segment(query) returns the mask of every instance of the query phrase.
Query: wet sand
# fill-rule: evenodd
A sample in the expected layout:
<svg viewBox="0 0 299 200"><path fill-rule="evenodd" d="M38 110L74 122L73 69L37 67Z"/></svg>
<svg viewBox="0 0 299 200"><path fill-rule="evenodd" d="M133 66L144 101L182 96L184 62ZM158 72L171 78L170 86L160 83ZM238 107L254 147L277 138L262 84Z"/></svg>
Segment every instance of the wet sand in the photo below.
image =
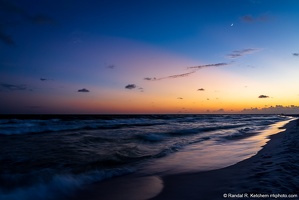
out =
<svg viewBox="0 0 299 200"><path fill-rule="evenodd" d="M299 199L299 120L295 120L288 123L285 127L281 127L282 132L270 136L270 139L264 147L254 156L231 166L216 170L193 173L178 174L161 176L143 176L129 175L104 181L86 187L72 197L71 200L87 199L88 200L142 200L146 199L157 200L207 200L230 199ZM286 196L269 196L273 194L288 195L294 195L289 198L280 198Z"/></svg>
<svg viewBox="0 0 299 200"><path fill-rule="evenodd" d="M290 122L285 126L286 130L277 134L270 136L270 140L258 154L250 158L228 167L222 169L196 173L188 174L179 174L162 177L164 187L161 193L151 200L180 199L184 199L193 200L198 199L202 200L221 199L248 199L284 199L285 195L290 195L288 199L299 199L299 121L295 120ZM283 196L274 196L271 194L280 194Z"/></svg>

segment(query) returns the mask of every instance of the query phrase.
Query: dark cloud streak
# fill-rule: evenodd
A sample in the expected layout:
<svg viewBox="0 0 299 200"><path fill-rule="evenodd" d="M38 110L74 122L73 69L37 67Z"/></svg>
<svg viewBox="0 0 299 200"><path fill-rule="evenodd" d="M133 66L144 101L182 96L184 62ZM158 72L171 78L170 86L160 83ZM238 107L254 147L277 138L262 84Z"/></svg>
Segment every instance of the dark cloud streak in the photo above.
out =
<svg viewBox="0 0 299 200"><path fill-rule="evenodd" d="M265 14L263 15L261 15L257 17L253 17L252 15L245 15L241 17L241 19L242 21L247 23L260 22L265 22L270 20L272 18Z"/></svg>
<svg viewBox="0 0 299 200"><path fill-rule="evenodd" d="M9 19L14 17L15 16L20 16L23 20L28 21L34 24L40 25L47 24L52 24L50 25L56 24L56 21L50 17L43 14L32 15L28 12L22 8L9 1L4 0L0 0L0 11L1 11L7 14L5 14L5 18ZM3 22L1 22L0 27L0 41L8 45L13 46L15 45L15 42L11 36L6 34L5 31L9 26L10 22L6 21ZM16 23L19 24L19 23L20 22Z"/></svg>
<svg viewBox="0 0 299 200"><path fill-rule="evenodd" d="M227 54L227 57L232 59L244 56L245 55L254 53L261 50L262 49L254 48L246 48L248 49L236 50L229 54Z"/></svg>
<svg viewBox="0 0 299 200"><path fill-rule="evenodd" d="M209 67L218 67L230 65L229 63L215 63L217 64L212 64L202 65L190 67L187 68L189 69L199 69Z"/></svg>
<svg viewBox="0 0 299 200"><path fill-rule="evenodd" d="M157 80L155 77L151 78L150 77L147 77L143 79L149 81Z"/></svg>
<svg viewBox="0 0 299 200"><path fill-rule="evenodd" d="M79 89L78 92L86 92L84 93L89 92L90 92L88 89L84 88L83 89Z"/></svg>
<svg viewBox="0 0 299 200"><path fill-rule="evenodd" d="M160 79L166 79L171 78L169 79L184 77L189 76L189 75L194 73L197 71L192 71L190 72L181 74L173 75L162 78Z"/></svg>
<svg viewBox="0 0 299 200"><path fill-rule="evenodd" d="M40 78L40 81L53 81L55 79L44 78Z"/></svg>
<svg viewBox="0 0 299 200"><path fill-rule="evenodd" d="M25 19L35 24L54 24L57 22L51 18L50 17L43 14L32 15L28 12L22 8L16 5L11 2L3 0L0 0L0 10L4 11L4 12L12 14L19 15Z"/></svg>
<svg viewBox="0 0 299 200"><path fill-rule="evenodd" d="M26 85L21 84L15 85L16 84L1 83L0 86L2 88L9 91L23 91L28 89Z"/></svg>
<svg viewBox="0 0 299 200"><path fill-rule="evenodd" d="M173 75L165 77L159 78L152 77L154 78L147 77L143 79L145 80L150 81L156 81L166 79L173 79L177 78L186 77L190 75L191 74L195 73L196 72L194 69L193 71L186 73Z"/></svg>
<svg viewBox="0 0 299 200"><path fill-rule="evenodd" d="M246 16L242 16L241 19L246 22L252 22L256 20L250 15L244 15Z"/></svg>
<svg viewBox="0 0 299 200"><path fill-rule="evenodd" d="M108 65L107 68L110 69L115 69L117 67L114 65Z"/></svg>
<svg viewBox="0 0 299 200"><path fill-rule="evenodd" d="M178 74L164 77L160 78L153 77L153 78L148 77L144 78L144 80L151 81L157 81L165 79L174 79L184 77L186 77L194 73L198 70L202 68L213 67L218 67L230 65L230 63L216 63L214 64L201 65L197 66L187 67L187 69L193 69L193 71L186 73Z"/></svg>
<svg viewBox="0 0 299 200"><path fill-rule="evenodd" d="M131 89L129 90L134 89L137 87L135 84L134 84L129 84L124 87L127 89Z"/></svg>
<svg viewBox="0 0 299 200"><path fill-rule="evenodd" d="M258 98L269 98L269 96L265 95L259 95Z"/></svg>

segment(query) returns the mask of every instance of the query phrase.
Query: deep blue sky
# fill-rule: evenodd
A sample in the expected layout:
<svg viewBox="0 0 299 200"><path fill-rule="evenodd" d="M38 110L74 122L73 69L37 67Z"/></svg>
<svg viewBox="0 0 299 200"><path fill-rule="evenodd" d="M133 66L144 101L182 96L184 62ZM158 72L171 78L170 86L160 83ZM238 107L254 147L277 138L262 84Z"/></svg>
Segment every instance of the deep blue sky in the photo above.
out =
<svg viewBox="0 0 299 200"><path fill-rule="evenodd" d="M299 30L299 0L255 0L157 1L153 0L125 1L99 1L87 0L83 1L59 0L0 0L0 113L134 113L151 112L166 113L188 112L199 113L221 111L238 112L245 108L256 108L261 109L279 105L285 106L298 105L299 90L298 86L299 42L298 36Z"/></svg>

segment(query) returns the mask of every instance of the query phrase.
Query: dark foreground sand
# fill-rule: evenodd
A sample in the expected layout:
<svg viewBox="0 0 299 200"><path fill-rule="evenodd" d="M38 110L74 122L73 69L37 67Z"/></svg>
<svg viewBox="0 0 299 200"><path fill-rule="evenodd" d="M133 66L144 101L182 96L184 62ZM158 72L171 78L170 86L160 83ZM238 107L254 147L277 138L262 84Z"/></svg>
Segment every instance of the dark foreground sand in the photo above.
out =
<svg viewBox="0 0 299 200"><path fill-rule="evenodd" d="M290 122L286 126L286 131L270 136L271 139L258 154L248 159L231 166L221 169L210 171L187 174L180 174L161 177L153 176L146 177L126 176L101 182L97 184L94 184L83 190L72 199L101 200L140 200L144 199L159 200L196 200L241 199L299 199L299 120Z"/></svg>

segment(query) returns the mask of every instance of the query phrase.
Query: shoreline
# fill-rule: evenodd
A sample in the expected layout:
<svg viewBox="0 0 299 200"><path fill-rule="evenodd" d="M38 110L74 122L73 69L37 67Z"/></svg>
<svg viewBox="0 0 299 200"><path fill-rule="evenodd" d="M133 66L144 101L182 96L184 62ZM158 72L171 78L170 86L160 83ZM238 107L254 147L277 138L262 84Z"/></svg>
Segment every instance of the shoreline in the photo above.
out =
<svg viewBox="0 0 299 200"><path fill-rule="evenodd" d="M297 119L285 125L286 130L270 136L270 139L264 147L254 156L231 166L216 170L185 174L179 174L166 176L162 177L164 187L161 192L150 200L179 199L186 199L190 200L195 199L205 200L216 199L235 198L244 198L244 194L256 194L260 195L281 194L293 194L298 195L288 199L299 199L299 181L299 120ZM256 196L247 196L252 199L263 198ZM262 199L272 199L266 196Z"/></svg>
<svg viewBox="0 0 299 200"><path fill-rule="evenodd" d="M213 200L234 198L239 199L236 195L253 194L292 194L299 191L299 157L299 134L294 134L299 132L299 118L290 122L279 128L282 131L268 137L269 139L257 154L249 158L227 167L214 170L166 175L141 176L137 174L130 174L88 185L81 189L69 199L74 200L86 199L91 200L121 200L125 199L132 200L143 200L148 199L153 200L184 199L193 200L197 199L204 200ZM224 198L224 194L236 196L228 196ZM275 197L269 198L262 199L276 199ZM299 198L290 198L294 200ZM257 199L253 197L249 199Z"/></svg>

